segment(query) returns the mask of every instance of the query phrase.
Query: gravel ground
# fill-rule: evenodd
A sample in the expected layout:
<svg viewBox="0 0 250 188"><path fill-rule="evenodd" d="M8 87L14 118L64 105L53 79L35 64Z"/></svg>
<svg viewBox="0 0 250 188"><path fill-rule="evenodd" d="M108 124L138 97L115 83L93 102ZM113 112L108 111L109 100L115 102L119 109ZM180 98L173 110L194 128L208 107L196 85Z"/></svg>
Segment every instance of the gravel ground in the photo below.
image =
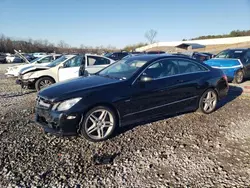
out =
<svg viewBox="0 0 250 188"><path fill-rule="evenodd" d="M5 78L3 74L6 65L0 65L0 187L250 187L250 99L241 97L239 89L234 88L229 97L221 102L217 111L210 115L205 115L197 113L189 113L145 123L141 125L128 127L122 130L113 138L103 143L91 143L80 137L57 137L44 133L33 123L34 115L34 104L36 93L28 91L22 93L19 87L14 84L15 79Z"/></svg>

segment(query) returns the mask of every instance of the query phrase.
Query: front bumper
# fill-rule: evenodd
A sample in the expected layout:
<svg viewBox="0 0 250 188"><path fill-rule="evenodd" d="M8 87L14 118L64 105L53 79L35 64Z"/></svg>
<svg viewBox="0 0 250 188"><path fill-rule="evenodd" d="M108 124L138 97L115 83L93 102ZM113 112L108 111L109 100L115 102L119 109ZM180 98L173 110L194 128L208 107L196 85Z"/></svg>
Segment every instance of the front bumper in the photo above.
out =
<svg viewBox="0 0 250 188"><path fill-rule="evenodd" d="M53 111L49 108L47 109L36 106L36 113L35 120L37 124L43 128L45 132L60 136L70 136L77 135L79 127L79 125L81 121L81 115L77 114L73 114L67 115L66 113ZM72 117L76 117L74 118L72 120Z"/></svg>
<svg viewBox="0 0 250 188"><path fill-rule="evenodd" d="M16 84L21 85L22 88L34 89L35 87L35 79L28 80L24 80L19 78L16 80Z"/></svg>

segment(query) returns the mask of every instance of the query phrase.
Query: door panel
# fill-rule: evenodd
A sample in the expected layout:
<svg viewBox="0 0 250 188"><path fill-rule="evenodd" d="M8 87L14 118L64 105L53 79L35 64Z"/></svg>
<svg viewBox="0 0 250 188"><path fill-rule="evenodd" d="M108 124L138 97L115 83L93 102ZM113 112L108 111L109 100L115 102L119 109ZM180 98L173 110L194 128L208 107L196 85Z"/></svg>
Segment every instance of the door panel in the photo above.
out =
<svg viewBox="0 0 250 188"><path fill-rule="evenodd" d="M59 82L60 81L62 81L70 79L77 78L79 76L79 72L80 66L81 65L83 60L83 56L82 55L78 55L65 62L63 67L59 68L58 73Z"/></svg>
<svg viewBox="0 0 250 188"><path fill-rule="evenodd" d="M60 68L58 72L59 76L59 81L62 81L70 79L77 78L79 75L79 68L81 67L71 67L69 68Z"/></svg>
<svg viewBox="0 0 250 188"><path fill-rule="evenodd" d="M145 71L142 75L149 75L155 78L153 81L145 82L143 83L138 81L131 88L131 93L127 96L132 96L124 102L123 112L122 116L124 121L129 121L135 119L141 119L161 114L171 114L186 110L187 109L191 110L196 108L199 97L201 93L204 88L201 87L205 85L202 80L206 77L206 71L201 69L191 62L191 66L189 62L180 62L175 59L169 59L165 60L161 60L159 65L154 64Z"/></svg>

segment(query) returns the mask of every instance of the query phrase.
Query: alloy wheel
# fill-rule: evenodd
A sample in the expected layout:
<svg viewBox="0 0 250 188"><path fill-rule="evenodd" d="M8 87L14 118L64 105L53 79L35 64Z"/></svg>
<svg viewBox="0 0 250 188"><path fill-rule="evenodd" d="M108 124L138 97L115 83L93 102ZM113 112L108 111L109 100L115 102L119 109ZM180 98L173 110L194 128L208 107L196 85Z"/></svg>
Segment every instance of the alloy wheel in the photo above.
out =
<svg viewBox="0 0 250 188"><path fill-rule="evenodd" d="M109 136L113 129L113 128L115 121L114 117L113 116L108 110L104 109L98 109L94 111L87 117L87 118L84 125L85 130L87 135L92 139L96 140L100 140L104 139Z"/></svg>
<svg viewBox="0 0 250 188"><path fill-rule="evenodd" d="M237 83L241 83L243 80L243 78L244 76L242 71L239 71L236 75L236 77Z"/></svg>
<svg viewBox="0 0 250 188"><path fill-rule="evenodd" d="M210 113L216 108L217 102L217 95L214 91L210 90L204 95L202 96L204 96L202 100L203 104L202 102L202 107L205 113Z"/></svg>
<svg viewBox="0 0 250 188"><path fill-rule="evenodd" d="M51 85L53 83L49 80L42 80L39 85L41 89L47 87Z"/></svg>

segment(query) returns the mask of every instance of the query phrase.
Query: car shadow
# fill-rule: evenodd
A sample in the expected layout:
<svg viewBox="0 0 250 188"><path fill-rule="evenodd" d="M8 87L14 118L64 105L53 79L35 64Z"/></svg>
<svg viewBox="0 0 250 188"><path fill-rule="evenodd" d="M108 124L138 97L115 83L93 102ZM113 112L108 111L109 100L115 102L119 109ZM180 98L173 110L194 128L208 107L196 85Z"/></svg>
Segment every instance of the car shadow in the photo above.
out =
<svg viewBox="0 0 250 188"><path fill-rule="evenodd" d="M234 100L240 96L242 95L243 91L244 90L240 87L234 86L230 86L229 88L228 95L226 97L219 101L219 102L217 106L217 110L219 109L228 103Z"/></svg>
<svg viewBox="0 0 250 188"><path fill-rule="evenodd" d="M123 127L119 127L115 134L112 136L114 137L124 133L128 131L133 129L138 126L142 126L146 124L152 123L166 119L175 117L181 115L189 113L192 113L196 111L194 110L188 110L190 111L181 112L169 115L159 116L149 119L142 121L129 125ZM227 96L221 100L219 102L217 106L217 110L221 108L227 104L228 103L234 100L240 96L243 92L243 89L239 87L235 86L230 86L229 91Z"/></svg>

